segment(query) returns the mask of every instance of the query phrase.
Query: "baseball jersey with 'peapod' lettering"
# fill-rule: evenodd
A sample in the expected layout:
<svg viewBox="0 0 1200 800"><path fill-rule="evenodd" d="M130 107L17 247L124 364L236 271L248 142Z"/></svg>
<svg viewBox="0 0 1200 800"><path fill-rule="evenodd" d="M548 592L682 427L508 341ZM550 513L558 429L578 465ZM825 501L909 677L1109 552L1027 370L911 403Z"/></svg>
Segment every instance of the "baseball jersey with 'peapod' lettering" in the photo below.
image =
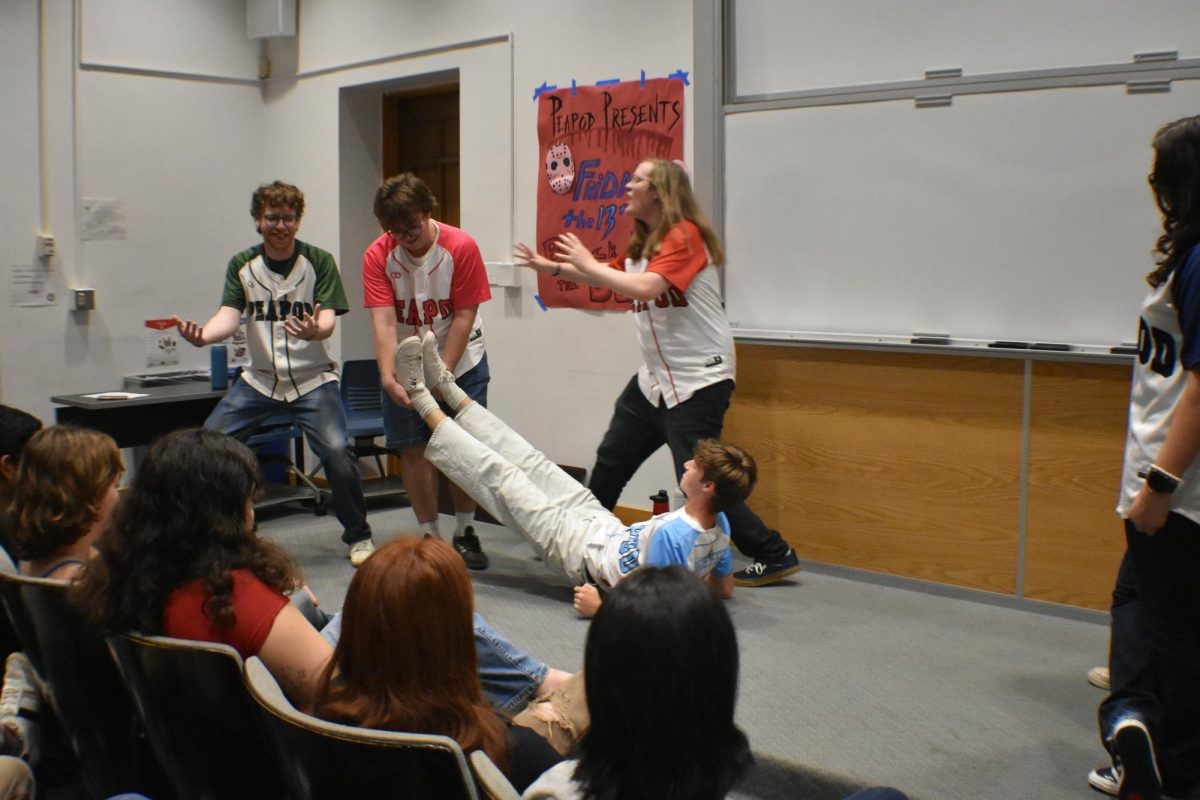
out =
<svg viewBox="0 0 1200 800"><path fill-rule="evenodd" d="M416 334L423 327L431 327L437 338L440 351L444 352L452 316L456 310L480 305L491 297L485 268L480 251L473 238L459 229L438 221L436 239L424 256L414 259L392 235L385 232L368 247L363 256L364 306L369 307L394 306L401 338ZM477 313L466 349L455 368L457 378L478 364L485 354L481 314Z"/></svg>
<svg viewBox="0 0 1200 800"><path fill-rule="evenodd" d="M276 400L291 402L327 382L338 380L337 366L329 354L326 341L304 340L288 336L282 324L289 317L312 312L316 303L341 315L350 309L333 255L296 239L294 265L286 276L272 271L265 262L264 244L260 243L235 255L227 268L222 304L245 312L250 363L243 371L243 380L257 391Z"/></svg>

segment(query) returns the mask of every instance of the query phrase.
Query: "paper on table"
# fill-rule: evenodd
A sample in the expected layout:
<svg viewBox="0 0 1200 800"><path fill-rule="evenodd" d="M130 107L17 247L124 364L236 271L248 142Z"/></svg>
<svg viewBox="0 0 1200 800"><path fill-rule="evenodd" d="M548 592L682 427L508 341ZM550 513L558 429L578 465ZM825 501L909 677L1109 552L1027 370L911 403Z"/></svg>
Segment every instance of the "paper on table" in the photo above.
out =
<svg viewBox="0 0 1200 800"><path fill-rule="evenodd" d="M119 391L105 392L84 395L85 398L97 400L129 400L149 396L145 393L139 393Z"/></svg>

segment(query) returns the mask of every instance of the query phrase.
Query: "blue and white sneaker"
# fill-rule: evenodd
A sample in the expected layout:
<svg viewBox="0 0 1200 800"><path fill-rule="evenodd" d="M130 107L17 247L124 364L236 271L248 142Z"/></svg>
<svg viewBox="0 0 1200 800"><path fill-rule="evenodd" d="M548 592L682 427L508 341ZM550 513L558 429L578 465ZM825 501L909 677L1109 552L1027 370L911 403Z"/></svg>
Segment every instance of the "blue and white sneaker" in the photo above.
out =
<svg viewBox="0 0 1200 800"><path fill-rule="evenodd" d="M1117 797L1121 778L1120 768L1116 766L1107 766L1091 770L1088 775L1088 783L1090 787L1109 796Z"/></svg>
<svg viewBox="0 0 1200 800"><path fill-rule="evenodd" d="M1119 722L1113 734L1112 747L1114 754L1120 765L1117 797L1121 800L1162 800L1162 779L1156 761L1152 739L1146 725L1139 719L1126 719Z"/></svg>

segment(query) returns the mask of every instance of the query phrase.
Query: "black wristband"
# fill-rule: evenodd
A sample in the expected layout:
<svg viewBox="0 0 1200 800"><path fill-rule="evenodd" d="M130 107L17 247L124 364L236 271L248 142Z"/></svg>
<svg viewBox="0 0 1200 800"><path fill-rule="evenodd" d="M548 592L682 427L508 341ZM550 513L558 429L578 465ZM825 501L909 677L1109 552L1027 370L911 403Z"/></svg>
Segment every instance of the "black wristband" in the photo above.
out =
<svg viewBox="0 0 1200 800"><path fill-rule="evenodd" d="M1178 488L1181 482L1180 478L1152 464L1145 471L1139 472L1138 476L1144 478L1146 485L1152 492L1164 494L1171 494Z"/></svg>

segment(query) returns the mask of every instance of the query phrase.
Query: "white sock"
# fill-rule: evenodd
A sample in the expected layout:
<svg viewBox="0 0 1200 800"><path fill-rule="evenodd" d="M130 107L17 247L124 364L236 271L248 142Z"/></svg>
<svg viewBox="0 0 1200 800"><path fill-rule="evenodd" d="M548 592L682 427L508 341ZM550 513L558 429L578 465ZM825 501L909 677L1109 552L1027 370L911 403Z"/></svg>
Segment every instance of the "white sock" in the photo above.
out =
<svg viewBox="0 0 1200 800"><path fill-rule="evenodd" d="M436 519L429 522L419 522L419 528L422 533L428 534L439 539L440 535L438 523Z"/></svg>
<svg viewBox="0 0 1200 800"><path fill-rule="evenodd" d="M465 534L467 527L473 525L475 517L475 511L468 512L455 512L456 522L456 527L455 536L461 536Z"/></svg>
<svg viewBox="0 0 1200 800"><path fill-rule="evenodd" d="M437 402L426 388L422 384L418 384L415 389L411 388L408 389L409 395L413 410L424 419L430 413L434 410L439 408Z"/></svg>

